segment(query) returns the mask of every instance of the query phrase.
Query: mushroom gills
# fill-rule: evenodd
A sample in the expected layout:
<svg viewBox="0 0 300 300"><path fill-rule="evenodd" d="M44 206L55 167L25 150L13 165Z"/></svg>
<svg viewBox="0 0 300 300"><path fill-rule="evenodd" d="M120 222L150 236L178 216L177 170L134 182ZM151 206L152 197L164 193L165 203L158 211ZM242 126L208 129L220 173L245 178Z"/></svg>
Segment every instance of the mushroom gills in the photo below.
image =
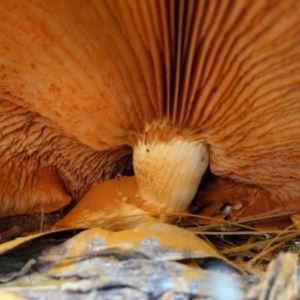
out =
<svg viewBox="0 0 300 300"><path fill-rule="evenodd" d="M55 0L55 5L49 5L49 1L1 0L0 44L0 165L3 175L0 181L0 216L14 215L56 209L71 199L79 200L92 187L100 182L114 177L131 165L131 150L134 149L134 164L139 195L143 200L136 200L136 206L151 212L176 212L185 209L191 200L208 161L206 145L202 138L209 144L210 168L214 175L251 186L250 205L233 207L238 215L256 213L256 209L292 204L299 209L300 193L300 131L300 40L299 3L293 0L229 1L117 1L110 0L70 1ZM42 185L32 189L36 174L40 178L46 178L58 195L45 193ZM169 136L161 138L157 128L165 130ZM149 133L155 132L155 139L149 138Z"/></svg>

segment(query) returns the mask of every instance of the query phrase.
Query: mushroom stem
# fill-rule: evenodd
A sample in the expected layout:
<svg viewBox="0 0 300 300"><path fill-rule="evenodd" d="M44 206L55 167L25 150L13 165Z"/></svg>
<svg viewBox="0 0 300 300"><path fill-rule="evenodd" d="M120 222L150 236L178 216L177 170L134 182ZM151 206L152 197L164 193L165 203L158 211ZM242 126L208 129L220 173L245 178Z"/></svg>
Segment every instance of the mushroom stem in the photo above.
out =
<svg viewBox="0 0 300 300"><path fill-rule="evenodd" d="M134 149L133 162L139 193L140 198L145 202L137 204L147 211L152 212L179 212L187 209L192 200L195 195L203 175L209 164L209 153L207 144L202 141L192 141L180 139L175 137L167 142L160 141L144 142L140 141Z"/></svg>

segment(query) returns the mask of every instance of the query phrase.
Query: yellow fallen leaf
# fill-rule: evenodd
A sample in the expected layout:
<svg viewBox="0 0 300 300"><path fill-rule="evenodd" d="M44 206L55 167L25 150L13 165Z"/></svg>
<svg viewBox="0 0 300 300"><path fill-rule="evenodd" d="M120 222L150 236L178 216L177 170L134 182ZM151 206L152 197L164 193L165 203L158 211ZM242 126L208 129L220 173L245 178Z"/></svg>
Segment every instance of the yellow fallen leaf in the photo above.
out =
<svg viewBox="0 0 300 300"><path fill-rule="evenodd" d="M57 265L51 270L51 275L57 276L60 273L71 269L75 266L77 261L81 260L84 257L112 253L116 250L124 254L137 253L141 254L146 257L153 260L179 260L193 258L213 257L221 260L238 270L238 267L221 255L213 248L194 234L188 231L169 224L153 224L139 228L115 232L110 231L98 228L90 229L80 233L76 236L65 243L64 250L56 248L41 259L48 261L58 261Z"/></svg>

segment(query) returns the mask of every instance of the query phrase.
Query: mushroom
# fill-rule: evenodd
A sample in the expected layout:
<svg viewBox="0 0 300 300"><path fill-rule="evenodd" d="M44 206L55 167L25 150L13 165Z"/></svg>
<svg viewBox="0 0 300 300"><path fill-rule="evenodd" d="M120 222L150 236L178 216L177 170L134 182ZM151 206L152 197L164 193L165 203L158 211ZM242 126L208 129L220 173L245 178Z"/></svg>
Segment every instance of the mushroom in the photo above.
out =
<svg viewBox="0 0 300 300"><path fill-rule="evenodd" d="M202 177L209 165L214 174L238 183L258 187L256 201L270 201L283 206L288 203L299 203L300 193L299 143L300 109L300 40L300 4L295 0L226 1L176 1L90 0L80 1L9 0L0 2L0 97L1 101L0 132L1 173L0 186L1 201L0 216L39 212L49 212L62 208L73 199L79 200L93 186L105 179L113 178L119 173L123 174L130 169L132 151L137 193L136 206L151 213L168 213L184 211L192 201Z"/></svg>

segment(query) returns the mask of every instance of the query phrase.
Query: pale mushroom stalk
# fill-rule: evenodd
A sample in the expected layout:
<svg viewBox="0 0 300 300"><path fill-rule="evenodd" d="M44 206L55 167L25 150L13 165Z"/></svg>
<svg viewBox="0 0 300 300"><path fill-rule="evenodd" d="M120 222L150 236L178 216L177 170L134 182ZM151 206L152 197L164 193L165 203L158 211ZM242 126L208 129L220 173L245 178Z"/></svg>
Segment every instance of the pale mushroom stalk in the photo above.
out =
<svg viewBox="0 0 300 300"><path fill-rule="evenodd" d="M209 160L208 146L203 139L193 140L183 139L181 135L176 135L167 139L161 137L158 130L151 138L141 139L133 148L133 164L136 176L130 177L119 177L102 183L91 189L71 212L64 218L55 224L56 228L71 227L89 227L100 226L104 228L118 230L160 222L172 222L187 209L197 190L202 177L208 166Z"/></svg>
<svg viewBox="0 0 300 300"><path fill-rule="evenodd" d="M203 175L208 166L209 160L208 148L204 141L193 141L185 140L175 137L166 142L157 140L146 142L139 141L137 145L134 149L133 162L138 188L139 196L144 200L142 204L143 208L147 211L154 212L176 212L186 210L195 195L200 182Z"/></svg>

